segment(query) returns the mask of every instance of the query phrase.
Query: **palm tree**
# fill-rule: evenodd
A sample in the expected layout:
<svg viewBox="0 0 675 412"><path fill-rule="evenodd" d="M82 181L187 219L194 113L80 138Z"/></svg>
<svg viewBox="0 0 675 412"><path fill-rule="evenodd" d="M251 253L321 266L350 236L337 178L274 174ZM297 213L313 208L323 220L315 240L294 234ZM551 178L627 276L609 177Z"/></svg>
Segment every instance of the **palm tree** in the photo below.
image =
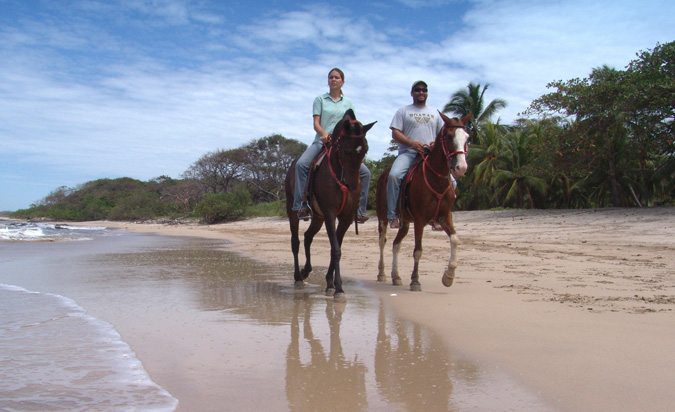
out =
<svg viewBox="0 0 675 412"><path fill-rule="evenodd" d="M497 170L503 168L504 160L500 155L506 150L502 148L504 136L508 131L507 126L487 122L480 130L478 142L470 147L468 162L471 166L467 175L460 183L463 187L465 181L469 190L465 191L460 190L460 195L458 207L472 209L484 209L499 206L499 202L495 198L495 194L490 185Z"/></svg>
<svg viewBox="0 0 675 412"><path fill-rule="evenodd" d="M491 184L495 191L496 196L500 197L502 206L512 205L519 208L525 207L532 208L536 207L537 200L543 198L547 190L546 180L538 176L536 170L532 164L533 158L531 148L532 141L537 137L528 130L516 129L506 135L501 147L503 151L500 156L502 160L501 168L494 171L492 175Z"/></svg>
<svg viewBox="0 0 675 412"><path fill-rule="evenodd" d="M470 113L474 116L469 127L473 138L477 138L477 131L479 126L488 121L499 110L506 107L506 101L502 99L495 99L486 105L484 101L484 94L489 87L489 83L482 86L478 83L470 82L466 89L460 89L453 94L450 101L444 107L443 112L456 114L460 117Z"/></svg>

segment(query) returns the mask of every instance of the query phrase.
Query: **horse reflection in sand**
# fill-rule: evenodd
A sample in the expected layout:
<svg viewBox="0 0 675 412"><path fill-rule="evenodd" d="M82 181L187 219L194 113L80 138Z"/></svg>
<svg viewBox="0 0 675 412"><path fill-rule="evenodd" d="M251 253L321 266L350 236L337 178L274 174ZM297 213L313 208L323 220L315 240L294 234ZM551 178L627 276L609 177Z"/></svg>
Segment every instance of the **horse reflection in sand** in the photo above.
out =
<svg viewBox="0 0 675 412"><path fill-rule="evenodd" d="M357 359L349 360L345 359L340 338L340 328L345 302L327 302L325 312L330 332L329 350L327 354L319 338L315 337L310 320L314 299L304 294L295 296L293 316L291 320L291 341L287 349L286 382L286 391L290 409L294 411L312 411L325 410L350 411L367 410L365 379L366 367ZM303 338L309 346L309 359L305 363L301 358L300 322L302 325Z"/></svg>
<svg viewBox="0 0 675 412"><path fill-rule="evenodd" d="M389 403L406 405L402 410L417 411L448 410L453 388L450 376L453 372L452 362L442 344L432 335L417 324L400 320L387 322L384 307L381 303L378 318L378 330L374 364L375 376L379 391ZM478 371L468 363L462 363L462 367L468 367Z"/></svg>

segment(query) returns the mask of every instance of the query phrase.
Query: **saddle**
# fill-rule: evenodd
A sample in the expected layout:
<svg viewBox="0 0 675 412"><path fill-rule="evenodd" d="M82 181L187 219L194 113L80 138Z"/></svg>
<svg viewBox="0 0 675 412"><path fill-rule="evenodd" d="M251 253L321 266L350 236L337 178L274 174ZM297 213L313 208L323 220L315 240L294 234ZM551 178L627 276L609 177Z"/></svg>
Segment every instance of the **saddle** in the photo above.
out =
<svg viewBox="0 0 675 412"><path fill-rule="evenodd" d="M409 192L410 183L411 183L415 172L421 165L423 161L423 157L418 157L409 169L401 183L401 187L399 192L398 207L399 211L403 210L407 210L410 214L410 200L411 200Z"/></svg>
<svg viewBox="0 0 675 412"><path fill-rule="evenodd" d="M310 164L306 185L303 191L303 197L307 203L311 205L312 195L311 188L315 173L321 163L325 158L328 152L327 146L324 146L320 152L315 157Z"/></svg>
<svg viewBox="0 0 675 412"><path fill-rule="evenodd" d="M412 215L410 208L411 197L409 191L411 181L412 182L415 171L421 166L424 160L424 157L418 157L409 169L401 183L401 188L399 193L398 206L398 211L404 210L408 211L408 213ZM430 225L434 231L440 231L444 230L443 228L437 220L431 220ZM430 151L426 150L426 155L428 155Z"/></svg>

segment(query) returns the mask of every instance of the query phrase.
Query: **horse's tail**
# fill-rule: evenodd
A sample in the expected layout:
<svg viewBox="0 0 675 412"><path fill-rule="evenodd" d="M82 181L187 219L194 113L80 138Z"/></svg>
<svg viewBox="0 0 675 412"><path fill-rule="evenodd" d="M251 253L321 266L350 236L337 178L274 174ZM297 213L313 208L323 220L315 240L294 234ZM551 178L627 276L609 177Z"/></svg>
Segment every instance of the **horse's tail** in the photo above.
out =
<svg viewBox="0 0 675 412"><path fill-rule="evenodd" d="M295 174L297 159L295 159L291 164L286 174L284 184L286 200L286 208L287 216L291 216L294 197Z"/></svg>

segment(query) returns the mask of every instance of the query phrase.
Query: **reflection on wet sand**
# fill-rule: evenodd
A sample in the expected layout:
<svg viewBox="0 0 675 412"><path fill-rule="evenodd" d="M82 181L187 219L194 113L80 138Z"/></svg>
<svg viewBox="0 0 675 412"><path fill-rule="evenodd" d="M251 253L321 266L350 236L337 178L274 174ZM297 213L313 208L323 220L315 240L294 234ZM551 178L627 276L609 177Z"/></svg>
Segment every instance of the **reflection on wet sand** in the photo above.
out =
<svg viewBox="0 0 675 412"><path fill-rule="evenodd" d="M366 368L356 355L352 361L345 358L340 337L340 327L346 303L330 301L318 303L325 306L325 314L330 333L328 355L320 339L315 336L312 327L312 307L316 300L304 293L293 296L294 308L290 326L291 338L286 357L286 390L289 406L292 411L308 411L327 410L358 411L367 409L365 378ZM302 325L302 338L309 346L309 358L306 362L302 360L301 349L300 322Z"/></svg>
<svg viewBox="0 0 675 412"><path fill-rule="evenodd" d="M190 294L194 306L192 315L205 342L212 333L219 345L196 348L204 359L224 359L222 363L204 362L211 376L229 391L229 398L264 400L265 409L301 411L331 410L444 411L475 407L509 407L518 404L518 400L504 395L497 404L486 402L495 392L518 394L508 379L487 375L474 363L454 356L435 334L418 324L398 318L383 303L356 284L350 286L351 292L349 302L336 302L322 294L322 279L298 292L288 280L288 268L274 268L213 248L207 244L198 242L185 248L106 256L107 262L116 261L116 268L125 268L119 276L134 277L143 283L171 285ZM186 365L185 373L197 376L192 365ZM181 402L178 409L189 410L189 406ZM209 399L225 396L205 393ZM200 387L200 382L195 380L190 387ZM519 406L534 405L528 400Z"/></svg>
<svg viewBox="0 0 675 412"><path fill-rule="evenodd" d="M401 404L407 410L445 410L449 404L452 387L449 377L450 364L446 352L438 342L434 342L432 337L423 331L420 325L395 319L387 324L384 306L380 304L378 315L378 323L377 342L374 360L375 375L378 389L388 402Z"/></svg>

